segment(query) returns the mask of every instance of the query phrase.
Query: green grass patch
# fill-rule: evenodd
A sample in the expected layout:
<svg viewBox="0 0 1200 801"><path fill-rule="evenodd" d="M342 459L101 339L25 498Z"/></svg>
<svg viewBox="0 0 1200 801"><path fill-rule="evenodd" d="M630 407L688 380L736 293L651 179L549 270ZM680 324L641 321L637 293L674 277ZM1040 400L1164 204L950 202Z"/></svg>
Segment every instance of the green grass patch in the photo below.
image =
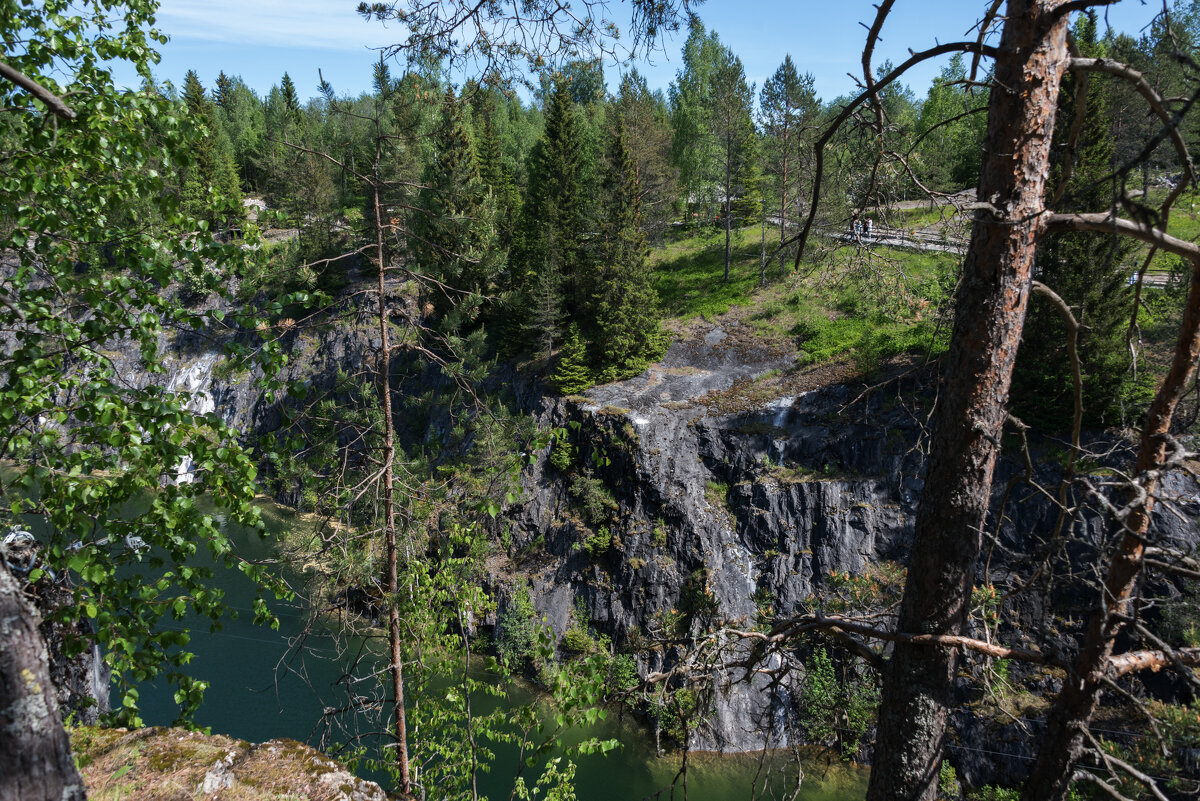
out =
<svg viewBox="0 0 1200 801"><path fill-rule="evenodd" d="M946 299L957 257L947 254L888 250L881 254L889 263L880 266L880 272L895 279L894 286L867 286L853 276L846 276L833 287L824 287L805 284L786 292L766 293L749 320L767 338L789 337L795 340L811 362L822 362L849 354L853 356L860 372L871 372L881 360L904 352L931 350L938 353L947 343L947 327L937 331L936 307Z"/></svg>
<svg viewBox="0 0 1200 801"><path fill-rule="evenodd" d="M705 493L705 498L708 503L715 508L726 510L728 509L728 497L730 489L728 484L721 482L711 480L706 482Z"/></svg>
<svg viewBox="0 0 1200 801"><path fill-rule="evenodd" d="M726 313L735 305L750 304L753 290L758 286L761 242L761 228L749 227L735 233L729 282L724 281L724 235L722 231L711 229L680 235L652 251L649 262L654 272L653 279L665 316L687 320L702 315L709 318Z"/></svg>
<svg viewBox="0 0 1200 801"><path fill-rule="evenodd" d="M958 211L952 204L937 205L932 208L928 205L907 209L886 209L876 216L876 225L881 223L890 227L912 230L919 230L945 224L959 224Z"/></svg>
<svg viewBox="0 0 1200 801"><path fill-rule="evenodd" d="M843 247L822 256L827 261L803 280L790 277L780 282L776 264L767 273L773 284L759 288L761 228L753 227L741 230L728 282L724 281L724 240L721 231L681 233L651 254L655 284L667 316L686 321L699 315L711 320L738 306L748 310L743 318L764 340L795 345L805 353L804 361L813 364L851 355L861 373L870 373L883 360L907 351L941 350L947 340L937 329L937 311L949 296L960 258L952 254L884 248L873 249L867 262L859 248Z"/></svg>

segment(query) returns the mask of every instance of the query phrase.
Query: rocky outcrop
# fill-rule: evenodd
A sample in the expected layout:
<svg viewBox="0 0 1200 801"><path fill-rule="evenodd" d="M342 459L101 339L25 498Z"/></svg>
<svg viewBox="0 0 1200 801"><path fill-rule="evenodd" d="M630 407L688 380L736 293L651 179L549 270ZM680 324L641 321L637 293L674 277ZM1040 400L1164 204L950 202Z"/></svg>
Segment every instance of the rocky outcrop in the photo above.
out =
<svg viewBox="0 0 1200 801"><path fill-rule="evenodd" d="M513 564L492 578L500 587L527 583L536 609L560 635L573 620L610 636L619 649L636 650L642 673L672 667L681 651L668 643L692 641L716 619L748 628L799 611L846 578L905 561L923 478L922 442L932 390L930 374L870 394L847 382L807 381L805 371L773 375L780 361L772 354L714 352L728 338L708 332L672 349L662 363L636 379L591 390L583 398L543 398L533 408L541 423L562 433L524 473L524 502L510 511ZM1108 527L1100 513L1081 513L1072 521L1069 540L1049 542L1058 512L1043 493L1021 481L1025 463L1015 449L996 469L993 507L1006 506L979 580L1001 581L1034 557L1068 567L1095 561ZM789 745L801 729L797 701L802 675L791 674L782 682L713 679L712 706L690 736L693 749L739 751ZM988 723L968 714L955 717L957 743L998 742L997 755L964 755L965 777L974 785L1020 777L1035 737L1005 729L1003 738L987 732ZM1047 609L1081 621L1092 596L1082 583L1065 581L1005 602L999 637L1017 643L1047 622ZM1155 514L1159 538L1194 549L1200 500L1194 480L1177 473L1163 483L1165 501ZM1054 443L1041 443L1035 478L1044 486L1056 488L1059 470ZM1113 466L1127 463L1128 447L1110 436L1091 443ZM1112 470L1101 464L1088 464L1099 485ZM979 682L964 684L961 702L973 701ZM1061 646L1068 655L1074 638L1064 635ZM649 632L660 644L646 648Z"/></svg>
<svg viewBox="0 0 1200 801"><path fill-rule="evenodd" d="M215 801L272 801L283 798L311 801L388 801L389 797L377 784L355 777L344 766L319 751L290 739L277 739L256 745L222 736L156 727L134 730L81 727L72 730L72 748L80 765L89 796L154 801L183 798L211 799Z"/></svg>
<svg viewBox="0 0 1200 801"><path fill-rule="evenodd" d="M504 615L517 584L527 585L535 607L560 636L575 621L608 635L619 650L636 651L639 671L658 671L677 663L683 646L717 620L752 626L799 611L839 581L905 560L923 477L922 444L932 390L928 371L870 394L838 369L793 370L795 355L765 349L747 330L701 325L641 376L570 398L553 397L527 376L501 369L495 379L519 408L562 433L522 472L523 497L502 516L508 558L491 576ZM712 706L692 734L690 746L705 750L742 751L789 745L798 738L798 692L804 676L794 673L781 682L713 680ZM1057 514L1042 494L1018 482L1006 496L1009 480L1025 470L1016 454L996 467L995 506L1005 499L1004 516L988 549L987 578L998 582L1021 566L1017 560L1032 553L1088 561L1104 540L1106 526L1099 514L1084 514L1072 522L1072 540L1065 549L1043 541ZM278 409L247 380L209 361L204 341L177 339L167 346L168 380L211 397L214 412L244 431L267 431L278 422ZM328 390L339 372L364 362L372 351L371 328L353 321L315 331L285 333L291 357L283 378ZM1083 610L1092 598L1078 586L1063 584L1007 602L1000 637L1013 643L1045 621L1047 608ZM1192 480L1172 475L1162 485L1176 502L1156 515L1161 537L1195 546L1200 499ZM1027 760L1021 737L1007 737L1001 758L963 761L972 785L1012 777ZM958 743L995 740L972 715L956 716ZM1102 449L1115 466L1128 458L1120 441L1106 441ZM1048 487L1058 479L1051 457L1035 476ZM647 649L647 632L660 643Z"/></svg>
<svg viewBox="0 0 1200 801"><path fill-rule="evenodd" d="M39 557L39 547L31 533L14 527L0 539L0 558L18 581L22 591L40 615L39 631L46 646L49 672L62 717L84 725L95 724L101 716L111 711L109 694L110 670L104 662L99 647L94 644L94 633L89 621L63 622L57 612L74 606L75 598L67 578L48 569ZM28 580L35 568L43 568L44 574L34 582Z"/></svg>
<svg viewBox="0 0 1200 801"><path fill-rule="evenodd" d="M911 452L919 427L904 407L875 398L850 406L854 391L841 385L770 397L797 390L794 377L769 378L759 384L767 398L753 398L754 378L787 363L775 353L728 349L729 336L716 329L671 349L663 363L631 381L594 389L585 398L545 400L539 410L541 423L563 433L524 474L524 504L513 511L512 548L537 608L560 634L581 611L620 648L646 640L645 633L686 641L718 619L750 626L798 610L832 574L861 574L870 564L902 553L911 532L911 514L920 484L920 461ZM714 681L713 707L692 736L692 747L704 750L741 751L790 745L795 727L796 676L780 684ZM657 647L638 653L640 670L659 671L678 658L677 648Z"/></svg>

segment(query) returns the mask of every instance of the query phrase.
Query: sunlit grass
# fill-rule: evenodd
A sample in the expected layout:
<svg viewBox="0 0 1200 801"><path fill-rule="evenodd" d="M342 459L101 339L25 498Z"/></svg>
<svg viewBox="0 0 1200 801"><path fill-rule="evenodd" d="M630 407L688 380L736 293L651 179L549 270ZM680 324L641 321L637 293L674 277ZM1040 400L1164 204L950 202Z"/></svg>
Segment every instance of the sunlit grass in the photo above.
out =
<svg viewBox="0 0 1200 801"><path fill-rule="evenodd" d="M750 304L753 290L759 283L761 228L754 226L738 230L734 244L729 282L724 281L724 233L716 228L679 236L651 252L649 262L654 274L654 282L664 314L668 317L687 321L701 315L710 318L726 313L734 306Z"/></svg>
<svg viewBox="0 0 1200 801"><path fill-rule="evenodd" d="M919 230L935 226L940 227L945 224L960 224L957 209L950 204L932 206L925 205L910 209L887 209L882 212L883 222L890 227L903 228L909 230Z"/></svg>
<svg viewBox="0 0 1200 801"><path fill-rule="evenodd" d="M768 266L768 286L760 288L761 228L755 227L741 230L728 282L724 281L723 233L696 233L680 236L652 253L650 261L655 273L654 278L666 315L683 323L701 315L710 320L740 307L739 319L752 326L764 340L799 349L802 363L817 363L850 355L865 373L884 358L908 351L936 351L943 347L945 336L936 336L938 306L946 300L959 257L949 254L878 248L869 253L848 246L821 255L822 264L795 276L789 268L781 273L777 260ZM768 229L768 238L777 234Z"/></svg>

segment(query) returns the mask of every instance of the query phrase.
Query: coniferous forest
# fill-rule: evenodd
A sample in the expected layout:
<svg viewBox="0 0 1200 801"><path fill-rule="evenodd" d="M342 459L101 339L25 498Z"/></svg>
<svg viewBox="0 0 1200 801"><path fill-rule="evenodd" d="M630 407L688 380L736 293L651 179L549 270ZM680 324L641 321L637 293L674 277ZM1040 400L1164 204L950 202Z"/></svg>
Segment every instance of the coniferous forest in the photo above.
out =
<svg viewBox="0 0 1200 801"><path fill-rule="evenodd" d="M0 799L576 799L689 797L741 799L1187 799L1200 792L1200 387L1200 124L1200 3L1165 1L1142 30L1114 30L1104 0L980 2L977 26L955 42L909 42L904 62L879 58L895 0L861 11L861 69L849 94L821 98L803 52L786 53L760 86L696 0L361 3L357 15L397 33L356 95L328 82L314 65L282 64L277 83L261 94L230 65L206 83L198 65L176 85L158 74L156 0L12 0L0 15ZM637 65L669 40L682 48L673 81L654 87ZM932 64L936 77L918 86L912 71Z"/></svg>

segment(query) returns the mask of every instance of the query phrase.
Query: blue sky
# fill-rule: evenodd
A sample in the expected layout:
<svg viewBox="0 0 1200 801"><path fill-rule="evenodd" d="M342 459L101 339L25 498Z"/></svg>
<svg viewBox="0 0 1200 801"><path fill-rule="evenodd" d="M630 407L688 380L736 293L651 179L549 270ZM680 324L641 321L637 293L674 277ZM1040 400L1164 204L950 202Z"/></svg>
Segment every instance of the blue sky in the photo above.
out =
<svg viewBox="0 0 1200 801"><path fill-rule="evenodd" d="M162 0L157 22L172 40L160 49L162 58L155 75L179 84L188 69L195 69L208 88L220 70L239 76L262 95L288 71L303 97L315 95L319 68L340 94L356 94L369 87L371 66L378 56L372 49L396 41L397 29L362 20L355 12L358 0ZM800 71L813 73L818 95L825 101L854 90L847 72L861 73L861 46L875 10L870 0L710 0L697 8L702 19L744 62L748 79L761 86L790 52ZM985 0L899 0L883 31L875 62L907 59L908 47L918 50L940 42L962 40L989 3ZM1125 0L1102 12L1115 30L1137 34L1161 7L1161 0ZM666 88L681 65L682 35L677 35L649 60L636 63L653 88ZM906 81L921 97L941 64L927 64L912 71ZM617 85L618 67L608 65L605 74L611 89ZM612 2L613 18L622 16L621 2Z"/></svg>

